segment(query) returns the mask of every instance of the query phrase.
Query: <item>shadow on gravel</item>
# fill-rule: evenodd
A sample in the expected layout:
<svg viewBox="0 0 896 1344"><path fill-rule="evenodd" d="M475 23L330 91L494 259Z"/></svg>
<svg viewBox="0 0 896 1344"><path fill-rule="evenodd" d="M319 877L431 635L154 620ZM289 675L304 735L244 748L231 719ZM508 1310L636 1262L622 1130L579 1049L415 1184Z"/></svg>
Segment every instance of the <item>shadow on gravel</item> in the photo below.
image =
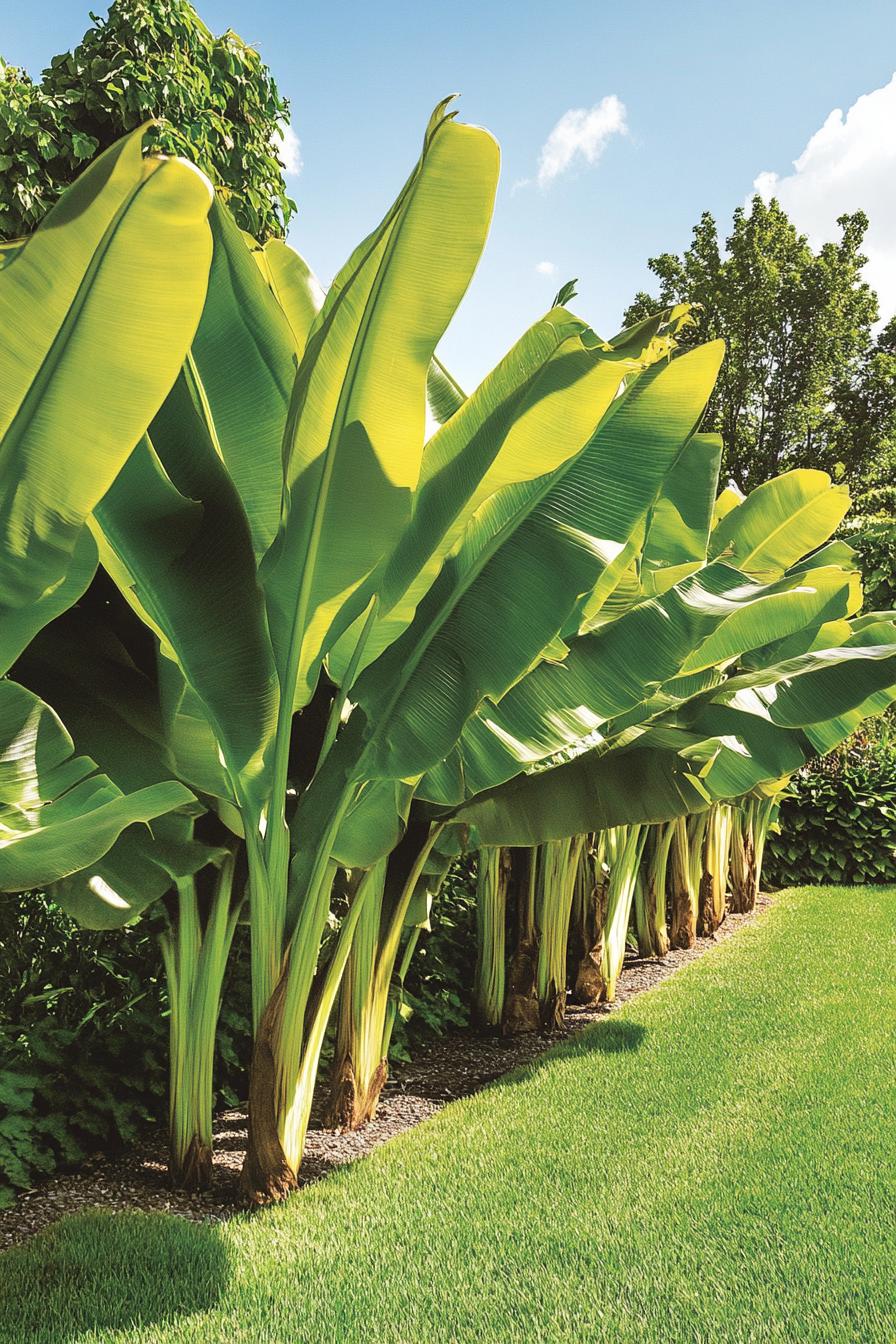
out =
<svg viewBox="0 0 896 1344"><path fill-rule="evenodd" d="M16 1344L49 1341L68 1344L91 1332L91 1338L106 1339L106 1332L129 1328L149 1327L214 1308L229 1278L228 1256L217 1227L160 1214L94 1212L62 1221L26 1245L9 1250L0 1257L0 1342Z"/></svg>

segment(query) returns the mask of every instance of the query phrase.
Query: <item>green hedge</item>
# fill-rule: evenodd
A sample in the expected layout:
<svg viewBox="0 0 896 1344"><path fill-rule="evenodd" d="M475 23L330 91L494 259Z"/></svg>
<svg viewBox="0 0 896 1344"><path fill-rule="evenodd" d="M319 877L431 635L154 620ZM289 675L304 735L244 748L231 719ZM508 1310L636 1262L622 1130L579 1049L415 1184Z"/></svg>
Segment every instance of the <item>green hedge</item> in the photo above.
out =
<svg viewBox="0 0 896 1344"><path fill-rule="evenodd" d="M881 720L865 734L856 736L836 752L800 772L781 806L777 833L770 834L765 859L763 882L772 887L806 884L896 883L896 725Z"/></svg>

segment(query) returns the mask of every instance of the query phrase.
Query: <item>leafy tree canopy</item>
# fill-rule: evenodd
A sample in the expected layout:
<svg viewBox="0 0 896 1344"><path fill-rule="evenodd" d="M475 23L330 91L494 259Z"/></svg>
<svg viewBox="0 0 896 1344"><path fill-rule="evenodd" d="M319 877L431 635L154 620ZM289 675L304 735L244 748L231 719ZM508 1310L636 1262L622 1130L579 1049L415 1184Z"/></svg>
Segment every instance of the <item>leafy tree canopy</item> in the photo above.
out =
<svg viewBox="0 0 896 1344"><path fill-rule="evenodd" d="M694 230L691 244L681 256L669 252L650 259L649 266L659 281L659 297L639 293L625 315L627 324L662 306L687 300L702 305L697 326L682 334L683 345L723 336L729 349L703 427L721 432L725 444L724 470L746 490L793 466L821 467L853 485L868 483L880 461L896 441L896 325L893 321L875 344L870 330L878 315L876 295L860 277L865 260L861 250L868 220L861 212L839 217L840 239L814 251L775 199L767 204L757 195L748 209L737 208L724 248L713 216L705 212Z"/></svg>
<svg viewBox="0 0 896 1344"><path fill-rule="evenodd" d="M62 192L93 157L122 135L151 118L167 119L153 134L153 147L191 159L208 174L242 227L261 240L282 235L296 206L286 193L279 126L288 118L288 105L257 52L231 31L215 38L187 0L115 0L105 20L91 13L93 24L73 51L54 57L38 85L23 71L0 60L0 239L14 239L32 231Z"/></svg>

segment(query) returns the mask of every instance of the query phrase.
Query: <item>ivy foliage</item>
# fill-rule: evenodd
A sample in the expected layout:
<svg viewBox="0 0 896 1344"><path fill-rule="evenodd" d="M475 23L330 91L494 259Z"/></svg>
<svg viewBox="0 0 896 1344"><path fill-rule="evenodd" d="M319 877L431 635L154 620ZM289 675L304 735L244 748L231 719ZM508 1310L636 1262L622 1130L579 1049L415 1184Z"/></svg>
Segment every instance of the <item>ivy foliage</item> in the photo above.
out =
<svg viewBox="0 0 896 1344"><path fill-rule="evenodd" d="M795 777L781 807L777 828L769 837L764 864L764 879L773 887L810 884L896 884L896 721L887 715L850 739L831 755L813 763Z"/></svg>
<svg viewBox="0 0 896 1344"><path fill-rule="evenodd" d="M282 130L290 110L258 52L230 30L215 38L188 0L115 0L104 20L91 12L92 25L73 51L55 56L37 84L22 70L0 59L0 241L27 235L90 160L126 132L151 119L164 118L166 124L155 129L149 143L163 152L185 156L207 173L243 228L260 240L283 235L296 206L287 193L284 175Z"/></svg>

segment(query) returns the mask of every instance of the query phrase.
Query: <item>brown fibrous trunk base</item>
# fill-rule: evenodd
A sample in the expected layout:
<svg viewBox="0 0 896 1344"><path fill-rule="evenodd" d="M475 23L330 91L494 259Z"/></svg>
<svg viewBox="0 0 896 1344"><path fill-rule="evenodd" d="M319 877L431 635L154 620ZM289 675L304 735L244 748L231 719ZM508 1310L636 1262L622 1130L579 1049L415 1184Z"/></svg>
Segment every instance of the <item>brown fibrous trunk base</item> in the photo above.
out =
<svg viewBox="0 0 896 1344"><path fill-rule="evenodd" d="M279 1139L275 1100L278 1093L278 1078L273 1045L282 1017L285 986L285 976L277 986L264 1012L257 1034L250 1071L249 1088L247 1151L241 1177L241 1189L249 1204L261 1205L282 1201L298 1187L297 1175L288 1162Z"/></svg>
<svg viewBox="0 0 896 1344"><path fill-rule="evenodd" d="M715 933L722 921L716 912L714 894L714 882L711 874L704 872L701 878L698 901L699 915L698 931L703 936L710 936Z"/></svg>
<svg viewBox="0 0 896 1344"><path fill-rule="evenodd" d="M375 1117L380 1096L388 1077L388 1063L385 1058L380 1061L366 1090L359 1086L350 1057L335 1068L331 1083L330 1095L324 1118L325 1125L334 1129L346 1131L358 1130Z"/></svg>
<svg viewBox="0 0 896 1344"><path fill-rule="evenodd" d="M212 1181L213 1165L213 1154L211 1145L194 1135L182 1160L172 1152L169 1159L169 1174L172 1186L176 1189L192 1192L204 1191L210 1187Z"/></svg>
<svg viewBox="0 0 896 1344"><path fill-rule="evenodd" d="M566 987L558 988L553 982L549 988L546 998L539 1006L539 1027L542 1034L552 1034L563 1030L565 1021L566 997Z"/></svg>
<svg viewBox="0 0 896 1344"><path fill-rule="evenodd" d="M506 1037L539 1031L541 1022L541 1016L535 988L537 947L534 942L521 942L511 958L508 968L504 1010L500 1032Z"/></svg>
<svg viewBox="0 0 896 1344"><path fill-rule="evenodd" d="M606 983L601 970L602 947L599 943L596 948L583 956L578 966L572 997L575 1003L586 1006L592 1006L602 1001L606 994Z"/></svg>

